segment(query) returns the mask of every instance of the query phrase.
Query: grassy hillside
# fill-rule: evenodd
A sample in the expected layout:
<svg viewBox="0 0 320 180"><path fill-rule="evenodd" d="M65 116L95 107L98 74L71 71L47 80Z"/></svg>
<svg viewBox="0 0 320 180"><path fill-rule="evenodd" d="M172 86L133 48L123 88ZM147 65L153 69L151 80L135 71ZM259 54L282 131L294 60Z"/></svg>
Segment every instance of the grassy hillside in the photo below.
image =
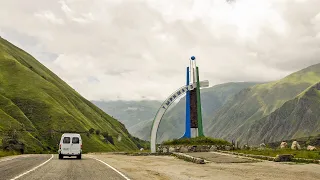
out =
<svg viewBox="0 0 320 180"><path fill-rule="evenodd" d="M266 142L273 142L296 138L315 136L320 134L320 120L317 118L320 117L320 113L319 109L320 105L320 83L317 83L309 88L293 99L288 101L282 106L278 109L269 115L259 120L252 125L247 135L243 135L249 137L249 142L257 142L263 138Z"/></svg>
<svg viewBox="0 0 320 180"><path fill-rule="evenodd" d="M256 85L255 86L244 90L234 96L233 99L225 104L207 126L206 131L208 135L218 138L225 138L229 140L238 140L244 143L248 141L256 144L261 143L264 139L262 135L265 132L273 131L273 127L265 127L263 129L255 123L267 124L264 118L268 116L276 110L284 105L288 101L294 99L308 88L319 81L320 77L320 64L317 64L290 75L278 81ZM293 124L288 127L293 129L284 128L281 137L286 136L286 137L295 136L292 134L288 135L288 131L294 132L297 124ZM297 102L291 102L291 108L298 108L297 111L301 111L302 109L295 106ZM295 135L297 136L305 134L300 131L309 131L309 129L302 129ZM302 123L301 119L296 118L291 122L300 121L296 123ZM276 126L281 126L282 124L278 120ZM257 129L249 131L251 126ZM287 113L285 110L280 112L282 114ZM257 135L261 133L261 137ZM315 121L319 122L316 118ZM293 101L299 100L297 99ZM299 112L300 116L301 112ZM276 136L278 135L271 135Z"/></svg>
<svg viewBox="0 0 320 180"><path fill-rule="evenodd" d="M131 137L122 123L120 123L108 115L84 98L48 69L31 56L22 50L16 47L4 39L0 38L0 140L4 137L10 129L17 130L21 142L25 144L26 152L37 152L51 150L55 150L62 132L81 132L84 143L84 151L105 151L138 149L135 140ZM90 128L98 129L102 132L106 132L114 138L114 144L104 142L102 136L93 134L89 136L86 135Z"/></svg>

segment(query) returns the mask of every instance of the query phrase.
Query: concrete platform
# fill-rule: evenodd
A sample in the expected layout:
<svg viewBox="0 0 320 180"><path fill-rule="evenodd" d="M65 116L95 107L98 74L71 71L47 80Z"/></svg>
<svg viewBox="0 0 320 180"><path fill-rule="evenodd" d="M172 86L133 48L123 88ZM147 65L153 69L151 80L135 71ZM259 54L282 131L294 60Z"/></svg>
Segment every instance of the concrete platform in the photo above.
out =
<svg viewBox="0 0 320 180"><path fill-rule="evenodd" d="M219 163L249 163L258 162L258 160L251 159L247 158L238 157L231 155L219 153L211 152L196 152L192 153L184 153L191 156L201 158L206 160L210 162Z"/></svg>

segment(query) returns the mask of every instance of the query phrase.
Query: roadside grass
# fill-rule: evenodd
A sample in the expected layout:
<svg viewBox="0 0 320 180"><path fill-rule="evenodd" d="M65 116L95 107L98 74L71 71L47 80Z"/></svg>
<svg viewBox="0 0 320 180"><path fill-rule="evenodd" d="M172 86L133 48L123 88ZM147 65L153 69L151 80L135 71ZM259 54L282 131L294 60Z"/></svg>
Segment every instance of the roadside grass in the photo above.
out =
<svg viewBox="0 0 320 180"><path fill-rule="evenodd" d="M230 145L231 143L227 141L220 139L216 139L208 137L198 137L194 138L187 138L177 139L166 141L161 144L165 145Z"/></svg>
<svg viewBox="0 0 320 180"><path fill-rule="evenodd" d="M18 155L19 153L12 151L1 151L0 149L0 159L2 157L9 156Z"/></svg>
<svg viewBox="0 0 320 180"><path fill-rule="evenodd" d="M294 155L295 158L300 158L309 159L320 160L320 151L314 151L300 150L282 149L265 149L263 150L234 150L232 151L245 154L260 155L274 157L276 157L276 155L286 154L290 154Z"/></svg>

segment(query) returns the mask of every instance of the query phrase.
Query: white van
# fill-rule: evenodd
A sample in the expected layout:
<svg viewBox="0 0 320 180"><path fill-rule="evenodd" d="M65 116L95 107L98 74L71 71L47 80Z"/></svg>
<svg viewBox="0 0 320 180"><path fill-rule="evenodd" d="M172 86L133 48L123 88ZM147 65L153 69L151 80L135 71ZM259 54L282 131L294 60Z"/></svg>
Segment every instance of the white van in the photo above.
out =
<svg viewBox="0 0 320 180"><path fill-rule="evenodd" d="M59 159L63 159L64 156L70 156L68 157L75 156L77 157L77 159L81 159L82 151L82 140L80 134L68 133L64 133L66 134L63 134L60 141L58 153L59 153Z"/></svg>

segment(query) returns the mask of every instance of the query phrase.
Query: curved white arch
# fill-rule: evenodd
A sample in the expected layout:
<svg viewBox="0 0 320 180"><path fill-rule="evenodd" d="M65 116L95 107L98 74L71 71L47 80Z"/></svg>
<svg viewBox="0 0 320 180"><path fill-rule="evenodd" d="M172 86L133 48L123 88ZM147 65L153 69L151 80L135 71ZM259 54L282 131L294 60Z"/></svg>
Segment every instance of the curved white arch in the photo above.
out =
<svg viewBox="0 0 320 180"><path fill-rule="evenodd" d="M151 140L150 144L151 148L151 152L154 153L156 152L156 141L158 128L162 118L164 114L168 108L177 98L181 96L189 90L196 88L196 84L192 84L188 86L187 85L183 86L170 95L162 104L157 113L153 122L151 133ZM207 80L205 81L201 81L200 83L200 87L207 87L209 86L209 82Z"/></svg>

